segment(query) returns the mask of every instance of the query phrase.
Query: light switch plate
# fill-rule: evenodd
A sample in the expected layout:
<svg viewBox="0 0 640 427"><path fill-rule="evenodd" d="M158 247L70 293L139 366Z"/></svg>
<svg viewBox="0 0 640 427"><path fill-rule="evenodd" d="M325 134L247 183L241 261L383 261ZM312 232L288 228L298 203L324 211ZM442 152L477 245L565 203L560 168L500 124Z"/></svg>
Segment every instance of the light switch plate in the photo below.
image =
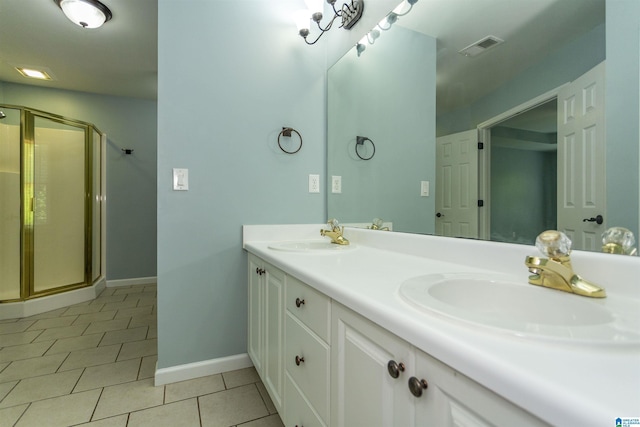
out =
<svg viewBox="0 0 640 427"><path fill-rule="evenodd" d="M428 197L429 195L429 181L421 181L421 191L420 195L423 197Z"/></svg>
<svg viewBox="0 0 640 427"><path fill-rule="evenodd" d="M189 189L188 182L188 169L182 168L173 168L173 190L178 191L185 191Z"/></svg>

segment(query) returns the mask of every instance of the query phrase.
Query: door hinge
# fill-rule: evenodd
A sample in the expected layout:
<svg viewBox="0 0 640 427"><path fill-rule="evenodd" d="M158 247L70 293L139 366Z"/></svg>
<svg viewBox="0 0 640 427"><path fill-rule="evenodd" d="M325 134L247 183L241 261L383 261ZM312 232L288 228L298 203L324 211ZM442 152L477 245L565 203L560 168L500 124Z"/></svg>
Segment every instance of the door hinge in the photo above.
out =
<svg viewBox="0 0 640 427"><path fill-rule="evenodd" d="M478 207L483 207L484 205L484 201L482 200L478 200Z"/></svg>
<svg viewBox="0 0 640 427"><path fill-rule="evenodd" d="M483 142L478 142L477 147L478 145L478 150L482 150L484 149L484 145Z"/></svg>

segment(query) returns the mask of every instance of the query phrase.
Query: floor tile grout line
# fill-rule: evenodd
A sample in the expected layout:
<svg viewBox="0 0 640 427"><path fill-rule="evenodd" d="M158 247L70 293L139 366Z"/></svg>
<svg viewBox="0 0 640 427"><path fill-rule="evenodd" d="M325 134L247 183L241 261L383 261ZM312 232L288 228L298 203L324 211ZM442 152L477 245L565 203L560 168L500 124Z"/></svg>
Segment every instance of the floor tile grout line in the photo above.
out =
<svg viewBox="0 0 640 427"><path fill-rule="evenodd" d="M13 426L16 426L24 416L29 409L32 405L33 402L29 402L22 413L20 415L16 420Z"/></svg>
<svg viewBox="0 0 640 427"><path fill-rule="evenodd" d="M104 392L105 387L102 387L99 395L92 412L90 418L89 417L89 422L92 422L96 411L100 401Z"/></svg>

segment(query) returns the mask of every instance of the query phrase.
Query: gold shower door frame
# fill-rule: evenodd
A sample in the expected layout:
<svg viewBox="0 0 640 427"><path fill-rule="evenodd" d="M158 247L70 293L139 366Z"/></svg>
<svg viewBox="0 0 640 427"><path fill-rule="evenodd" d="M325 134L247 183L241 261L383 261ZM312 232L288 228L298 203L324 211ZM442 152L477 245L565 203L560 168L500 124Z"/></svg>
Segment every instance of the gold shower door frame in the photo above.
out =
<svg viewBox="0 0 640 427"><path fill-rule="evenodd" d="M104 145L103 134L91 124L36 110L7 105L2 107L20 109L21 113L21 169L20 173L21 199L21 232L20 301L59 293L91 285L104 277L104 208ZM81 279L38 291L36 284L36 234L37 222L35 216L37 198L35 192L36 176L36 158L38 150L36 138L36 121L41 118L59 125L84 131L84 143L83 170L84 188L82 193L83 221L83 254ZM98 257L98 262L94 262L94 257Z"/></svg>

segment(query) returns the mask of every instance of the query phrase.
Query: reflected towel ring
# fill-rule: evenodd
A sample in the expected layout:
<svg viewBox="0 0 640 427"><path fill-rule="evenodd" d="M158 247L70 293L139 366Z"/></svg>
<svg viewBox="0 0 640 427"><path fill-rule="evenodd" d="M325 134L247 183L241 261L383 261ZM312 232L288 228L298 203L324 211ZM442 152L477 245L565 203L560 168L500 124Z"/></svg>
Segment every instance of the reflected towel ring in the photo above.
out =
<svg viewBox="0 0 640 427"><path fill-rule="evenodd" d="M301 135L298 131L290 127L283 127L281 132L279 133L278 138L278 145L280 149L284 152L288 154L294 154L298 152L301 148L303 143ZM287 137L291 137L293 131L294 132L298 135L298 136L300 140L300 144L298 148L294 151L288 151L283 148L280 141L281 136Z"/></svg>
<svg viewBox="0 0 640 427"><path fill-rule="evenodd" d="M372 140L367 137L360 136L356 136L356 143L355 150L356 154L360 159L365 160L369 160L374 157L375 153L375 145ZM358 146L363 146L365 141L369 141L370 142L373 149L373 153L368 157L363 157L359 154L358 150Z"/></svg>

